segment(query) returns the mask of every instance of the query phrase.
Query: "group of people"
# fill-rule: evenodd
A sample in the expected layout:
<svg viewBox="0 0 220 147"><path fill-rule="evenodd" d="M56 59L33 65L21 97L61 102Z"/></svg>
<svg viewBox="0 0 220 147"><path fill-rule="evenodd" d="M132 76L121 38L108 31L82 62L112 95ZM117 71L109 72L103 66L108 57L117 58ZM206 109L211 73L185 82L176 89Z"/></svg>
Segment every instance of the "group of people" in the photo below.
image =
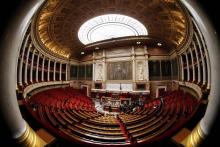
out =
<svg viewBox="0 0 220 147"><path fill-rule="evenodd" d="M127 101L125 101L125 102L121 104L119 110L120 108L120 112L126 113L130 113L135 111L143 106L144 103L143 103L138 100L134 100L136 101L132 101L131 104L127 103Z"/></svg>

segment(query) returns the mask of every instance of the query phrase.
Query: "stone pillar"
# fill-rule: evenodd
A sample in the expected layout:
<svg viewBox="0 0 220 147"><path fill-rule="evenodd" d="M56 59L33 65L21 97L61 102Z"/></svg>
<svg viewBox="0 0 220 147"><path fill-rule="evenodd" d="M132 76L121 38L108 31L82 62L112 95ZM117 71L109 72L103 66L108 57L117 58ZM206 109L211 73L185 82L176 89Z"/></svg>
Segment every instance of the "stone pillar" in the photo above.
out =
<svg viewBox="0 0 220 147"><path fill-rule="evenodd" d="M200 67L200 63L199 61L198 52L196 46L194 42L191 43L193 43L194 51L195 49L197 63L198 71L197 75L198 77L198 81L196 82L200 83L201 81L201 74L200 69L201 71Z"/></svg>
<svg viewBox="0 0 220 147"><path fill-rule="evenodd" d="M33 83L33 70L34 58L36 50L34 48L32 56L31 64L30 77L30 82Z"/></svg>
<svg viewBox="0 0 220 147"><path fill-rule="evenodd" d="M41 81L44 82L44 69L45 59L45 55L43 58L42 66L41 77Z"/></svg>
<svg viewBox="0 0 220 147"><path fill-rule="evenodd" d="M60 69L59 74L59 78L60 82L62 79L62 63L60 61L60 67L59 71Z"/></svg>
<svg viewBox="0 0 220 147"><path fill-rule="evenodd" d="M96 73L95 72L95 52L93 50L93 79L91 80L95 81L96 80L95 77Z"/></svg>
<svg viewBox="0 0 220 147"><path fill-rule="evenodd" d="M147 46L144 46L145 56L146 70L146 80L149 81L149 65L148 60L149 62L148 57L148 55Z"/></svg>
<svg viewBox="0 0 220 147"><path fill-rule="evenodd" d="M54 61L54 69L53 80L56 81L56 61Z"/></svg>
<svg viewBox="0 0 220 147"><path fill-rule="evenodd" d="M132 48L131 53L132 67L132 78L133 86L133 90L136 90L136 69L135 66L136 68L135 64L136 60L135 59L135 50L133 45Z"/></svg>
<svg viewBox="0 0 220 147"><path fill-rule="evenodd" d="M202 33L207 46L208 54L210 55L211 77L211 86L210 93L208 97L209 101L205 114L201 121L199 123L197 127L193 129L192 133L190 135L186 140L187 144L185 145L190 146L199 146L204 139L207 135L212 135L212 133L219 129L219 123L218 119L220 107L220 89L219 91L220 84L220 80L219 76L220 70L219 62L220 56L220 48L218 36L217 36L213 27L209 21L207 16L206 15L199 7L195 1L189 0L181 0L181 1L187 8L191 14L195 21L201 31L201 35ZM209 145L211 146L215 144L219 144L219 141L214 138L210 137L212 138L209 138Z"/></svg>
<svg viewBox="0 0 220 147"><path fill-rule="evenodd" d="M193 79L192 77L194 83L195 81L195 68L193 55L191 47L189 48L192 62L192 66L193 74Z"/></svg>
<svg viewBox="0 0 220 147"><path fill-rule="evenodd" d="M181 68L181 80L184 81L184 69L183 62L182 55L180 55L180 62L181 66L180 64Z"/></svg>
<svg viewBox="0 0 220 147"><path fill-rule="evenodd" d="M187 81L190 81L190 76L189 63L188 57L187 53L185 53L187 66Z"/></svg>
<svg viewBox="0 0 220 147"><path fill-rule="evenodd" d="M135 50L133 45L132 48L132 73L133 77L132 75L133 83L135 83L136 79L136 75L135 62Z"/></svg>
<svg viewBox="0 0 220 147"><path fill-rule="evenodd" d="M202 71L203 75L202 74L203 78L203 82L202 80L203 84L204 85L205 85L207 81L206 80L206 67L204 59L204 55L202 49L203 46L202 45L200 41L196 32L194 32L195 37L197 42L199 46L199 50L201 57L202 63L202 67L203 73Z"/></svg>
<svg viewBox="0 0 220 147"><path fill-rule="evenodd" d="M106 60L105 56L106 58L105 51L103 48L103 56L102 60L103 66L103 82L105 83L107 79L107 74L106 69L107 71L106 64Z"/></svg>
<svg viewBox="0 0 220 147"><path fill-rule="evenodd" d="M40 53L38 52L37 64L36 71L36 82L40 81L39 80L38 76L39 72L39 65Z"/></svg>
<svg viewBox="0 0 220 147"><path fill-rule="evenodd" d="M24 75L25 80L25 84L28 85L27 77L28 75L27 76L27 71L29 63L29 56L30 50L32 47L32 43L30 43L28 49L26 59L25 72L25 77Z"/></svg>
<svg viewBox="0 0 220 147"><path fill-rule="evenodd" d="M8 136L16 140L22 146L33 146L37 147L44 146L44 143L26 123L22 116L18 106L18 103L15 88L16 90L17 64L16 60L20 45L21 47L23 37L27 29L27 27L33 15L42 3L44 1L36 0L30 0L24 2L19 6L23 7L18 7L17 12L14 16L15 16L9 24L5 30L4 34L0 34L2 35L0 46L0 69L5 69L0 72L0 79L1 83L0 90L1 95L0 96L0 114L1 118L0 125L5 130L1 130L1 137ZM10 37L10 42L9 40Z"/></svg>
<svg viewBox="0 0 220 147"><path fill-rule="evenodd" d="M50 57L48 60L48 72L47 75L48 73L47 77L47 81L50 81Z"/></svg>
<svg viewBox="0 0 220 147"><path fill-rule="evenodd" d="M204 47L205 57L206 55L207 70L206 68L207 72L207 75L208 73L207 78L207 89L210 89L211 83L211 75L210 71L211 71L210 63L210 59L209 54L207 50L207 48L205 44L204 39L202 39L202 43ZM193 22L196 27L199 34L199 36L203 36L201 33L200 29L199 29L197 24L196 24L194 20L193 21Z"/></svg>
<svg viewBox="0 0 220 147"><path fill-rule="evenodd" d="M23 66L24 62L23 64L24 59L24 55L26 48L26 46L28 42L30 35L29 33L25 39L24 45L23 45L22 49L22 53L20 62L19 67L19 72L18 70L19 74L19 78L18 82L20 86L24 85L22 83L22 73L23 75L22 70Z"/></svg>

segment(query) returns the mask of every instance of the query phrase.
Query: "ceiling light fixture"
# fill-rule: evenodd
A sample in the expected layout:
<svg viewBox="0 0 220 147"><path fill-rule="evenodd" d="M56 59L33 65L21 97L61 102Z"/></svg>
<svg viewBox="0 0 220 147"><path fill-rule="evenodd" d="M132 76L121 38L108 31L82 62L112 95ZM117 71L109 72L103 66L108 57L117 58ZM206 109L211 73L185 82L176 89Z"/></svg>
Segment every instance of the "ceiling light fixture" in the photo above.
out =
<svg viewBox="0 0 220 147"><path fill-rule="evenodd" d="M84 55L86 53L82 52L81 51L81 55Z"/></svg>
<svg viewBox="0 0 220 147"><path fill-rule="evenodd" d="M158 46L162 46L162 43L158 42L157 45Z"/></svg>
<svg viewBox="0 0 220 147"><path fill-rule="evenodd" d="M138 45L142 43L139 41L135 43L139 44Z"/></svg>

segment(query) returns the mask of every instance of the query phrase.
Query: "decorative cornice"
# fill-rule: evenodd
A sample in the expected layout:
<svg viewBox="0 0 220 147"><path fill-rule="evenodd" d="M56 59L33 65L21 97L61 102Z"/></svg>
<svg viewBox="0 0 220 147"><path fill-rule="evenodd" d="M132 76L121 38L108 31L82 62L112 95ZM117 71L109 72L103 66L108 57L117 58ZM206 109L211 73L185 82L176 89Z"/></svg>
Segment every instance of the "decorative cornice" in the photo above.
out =
<svg viewBox="0 0 220 147"><path fill-rule="evenodd" d="M186 15L187 27L186 32L187 30L186 35L188 37L185 37L181 45L179 47L178 45L177 51L176 49L178 55L179 55L186 51L189 47L192 41L193 37L193 28L192 19L189 13L185 7L181 5L182 9L185 13L184 14Z"/></svg>
<svg viewBox="0 0 220 147"><path fill-rule="evenodd" d="M183 81L179 81L179 85L188 87L194 90L198 95L199 100L201 97L202 99L203 92L200 86L196 84L189 82Z"/></svg>
<svg viewBox="0 0 220 147"><path fill-rule="evenodd" d="M193 130L189 136L187 136L187 137L183 142L183 144L187 147L199 147L204 140L206 136L205 135L201 128L200 123L197 124L197 125Z"/></svg>
<svg viewBox="0 0 220 147"><path fill-rule="evenodd" d="M38 35L36 34L37 26L36 27L37 23L36 25L37 16L39 15L35 15L32 20L31 27L31 32L30 30L31 38L32 42L35 48L44 55L50 58L58 61L65 62L70 59L67 58L62 56L61 56L58 54L52 52L47 49L41 42Z"/></svg>
<svg viewBox="0 0 220 147"><path fill-rule="evenodd" d="M27 123L26 124L26 129L24 133L20 137L16 139L17 144L21 145L19 146L28 147L42 147L46 145L46 142L41 139Z"/></svg>
<svg viewBox="0 0 220 147"><path fill-rule="evenodd" d="M43 82L32 84L28 86L24 89L23 96L25 99L27 96L27 94L36 89L42 87L54 85L59 85L68 84L71 82L69 81L52 81L48 82Z"/></svg>

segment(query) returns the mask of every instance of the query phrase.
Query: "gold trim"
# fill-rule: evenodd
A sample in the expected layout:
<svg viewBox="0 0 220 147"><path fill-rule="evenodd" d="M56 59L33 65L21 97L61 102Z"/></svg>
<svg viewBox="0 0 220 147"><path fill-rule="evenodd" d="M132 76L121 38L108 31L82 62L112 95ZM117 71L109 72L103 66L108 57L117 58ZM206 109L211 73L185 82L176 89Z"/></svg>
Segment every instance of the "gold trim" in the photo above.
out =
<svg viewBox="0 0 220 147"><path fill-rule="evenodd" d="M27 123L26 124L26 129L24 133L18 138L17 137L16 141L20 146L25 147L42 147L46 145L46 142L41 139Z"/></svg>
<svg viewBox="0 0 220 147"><path fill-rule="evenodd" d="M201 128L200 123L193 129L193 130L190 135L187 136L182 143L185 145L183 146L190 147L199 147L205 138L205 134L203 132Z"/></svg>

